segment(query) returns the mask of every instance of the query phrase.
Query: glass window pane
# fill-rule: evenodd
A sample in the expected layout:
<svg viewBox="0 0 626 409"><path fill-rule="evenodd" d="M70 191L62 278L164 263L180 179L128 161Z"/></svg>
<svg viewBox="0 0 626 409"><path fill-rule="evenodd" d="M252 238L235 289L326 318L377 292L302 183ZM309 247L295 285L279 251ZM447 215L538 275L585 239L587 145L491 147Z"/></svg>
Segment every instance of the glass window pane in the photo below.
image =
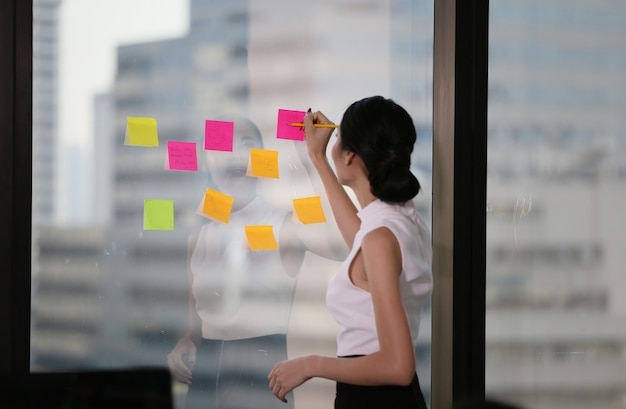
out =
<svg viewBox="0 0 626 409"><path fill-rule="evenodd" d="M170 0L79 1L34 0L34 103L33 108L34 174L31 370L36 371L167 365L168 355L189 329L190 310L198 311L207 323L192 335L219 340L202 347L219 349L217 361L204 373L206 382L224 385L220 391L235 408L260 399L260 390L267 391L267 370L256 357L263 354L268 362L307 353L335 355L336 325L325 308L325 284L339 266L344 244L331 223L310 225L292 224L292 200L322 194L300 159L302 143L277 138L278 110L321 110L336 123L350 102L375 93L393 98L411 113L419 133L412 166L425 190L415 199L420 212L430 221L433 1L318 1L313 8L309 3L273 0L188 1ZM295 391L296 408L330 407L334 396L334 383L315 379ZM421 385L428 400L430 385L430 308L424 314L416 355ZM206 121L235 122L232 151L205 151ZM250 177L247 173L250 147L278 153L278 178ZM244 227L270 225L279 250L249 250ZM233 199L227 223L215 220L221 212L206 198L207 188ZM188 397L185 383L174 383L179 408ZM226 342L278 333L257 344ZM193 378L198 382L202 374L197 365ZM301 245L290 237L303 237Z"/></svg>
<svg viewBox="0 0 626 409"><path fill-rule="evenodd" d="M626 171L624 159L626 143L626 76L626 3L607 1L490 1L489 116L487 238L486 393L533 408L626 408L626 342L626 304L624 300L626 254L623 249L625 227L623 213L626 202Z"/></svg>

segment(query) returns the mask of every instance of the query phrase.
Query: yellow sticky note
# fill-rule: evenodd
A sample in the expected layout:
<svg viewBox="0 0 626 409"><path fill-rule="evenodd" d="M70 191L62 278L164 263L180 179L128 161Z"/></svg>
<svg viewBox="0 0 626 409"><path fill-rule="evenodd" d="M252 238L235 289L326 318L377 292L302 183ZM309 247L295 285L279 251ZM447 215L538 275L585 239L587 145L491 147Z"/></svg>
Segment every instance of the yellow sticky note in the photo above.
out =
<svg viewBox="0 0 626 409"><path fill-rule="evenodd" d="M204 197L197 210L196 213L208 218L224 223L228 223L232 208L234 198L209 188L207 188Z"/></svg>
<svg viewBox="0 0 626 409"><path fill-rule="evenodd" d="M251 148L247 172L246 175L251 176L273 178L279 178L278 163L278 151Z"/></svg>
<svg viewBox="0 0 626 409"><path fill-rule="evenodd" d="M322 208L320 196L315 196L311 197L293 199L293 204L296 215L299 221L305 224L322 223L327 221Z"/></svg>
<svg viewBox="0 0 626 409"><path fill-rule="evenodd" d="M157 129L157 123L154 118L142 117L128 117L124 143L124 145L157 147L159 145Z"/></svg>
<svg viewBox="0 0 626 409"><path fill-rule="evenodd" d="M258 225L253 226L245 226L245 231L249 246L251 250L278 250L278 245L274 236L272 226Z"/></svg>
<svg viewBox="0 0 626 409"><path fill-rule="evenodd" d="M174 205L173 200L152 200L148 199L144 201L144 230L174 230Z"/></svg>

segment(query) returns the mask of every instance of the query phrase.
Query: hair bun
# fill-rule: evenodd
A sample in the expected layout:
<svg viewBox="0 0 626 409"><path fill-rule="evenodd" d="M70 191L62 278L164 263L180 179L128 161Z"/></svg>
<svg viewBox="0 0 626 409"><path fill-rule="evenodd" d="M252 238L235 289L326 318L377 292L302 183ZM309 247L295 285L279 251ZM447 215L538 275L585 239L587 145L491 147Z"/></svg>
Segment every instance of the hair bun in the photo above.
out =
<svg viewBox="0 0 626 409"><path fill-rule="evenodd" d="M408 167L403 166L399 166L395 164L379 170L370 179L371 192L382 201L394 203L403 203L410 200L418 194L421 187L418 180Z"/></svg>
<svg viewBox="0 0 626 409"><path fill-rule="evenodd" d="M392 100L379 96L372 96L352 103L345 112L340 126L341 132L341 148L355 152L362 160L367 170L372 194L384 202L403 203L413 198L420 191L420 185L417 179L410 170L411 155L417 136L412 119L406 110Z"/></svg>

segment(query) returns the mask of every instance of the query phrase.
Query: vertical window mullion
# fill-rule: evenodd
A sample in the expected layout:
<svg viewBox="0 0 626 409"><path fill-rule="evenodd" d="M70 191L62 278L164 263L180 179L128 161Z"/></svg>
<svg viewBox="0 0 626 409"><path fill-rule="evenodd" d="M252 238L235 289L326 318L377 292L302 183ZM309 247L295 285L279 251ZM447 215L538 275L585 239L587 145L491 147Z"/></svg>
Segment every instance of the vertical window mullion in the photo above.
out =
<svg viewBox="0 0 626 409"><path fill-rule="evenodd" d="M488 37L488 0L470 2L451 0L435 0L433 156L433 236L435 287L433 298L433 408L449 408L455 400L471 396L484 396L485 293L486 182L487 65Z"/></svg>
<svg viewBox="0 0 626 409"><path fill-rule="evenodd" d="M0 51L2 55L0 66L0 122L0 187L2 193L0 204L2 219L0 223L0 255L3 265L0 275L0 327L1 333L0 350L5 352L0 360L0 370L13 373L29 371L30 339L30 286L31 212L31 174L32 52L32 1L8 0L0 8Z"/></svg>

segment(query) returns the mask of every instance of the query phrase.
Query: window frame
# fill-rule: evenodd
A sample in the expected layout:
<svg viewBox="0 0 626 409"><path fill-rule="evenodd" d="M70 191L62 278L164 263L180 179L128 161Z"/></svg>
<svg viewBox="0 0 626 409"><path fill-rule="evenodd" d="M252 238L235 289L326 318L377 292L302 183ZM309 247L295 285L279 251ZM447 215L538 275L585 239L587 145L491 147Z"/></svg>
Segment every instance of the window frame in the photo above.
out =
<svg viewBox="0 0 626 409"><path fill-rule="evenodd" d="M484 396L486 204L486 186L488 23L489 0L434 0L433 168L433 266L435 285L433 296L432 363L432 408L449 408L455 400L470 396ZM0 258L5 266L0 276L0 331L6 335L0 338L0 350L5 351L0 360L0 371L12 373L30 372L30 329L32 221L32 1L8 0L0 3L0 87L0 181L3 199L0 203Z"/></svg>
<svg viewBox="0 0 626 409"><path fill-rule="evenodd" d="M0 59L0 134L0 189L2 196L0 203L0 213L3 217L0 223L0 259L5 267L0 274L0 334L0 350L5 352L0 357L0 371L15 373L25 373L29 372L30 342L30 273L31 269L32 143L32 1L9 0L0 3L0 51L4 57Z"/></svg>
<svg viewBox="0 0 626 409"><path fill-rule="evenodd" d="M485 398L485 305L486 227L487 117L488 26L489 0L435 0L434 18L433 117L433 268L434 274L432 356L432 408L451 408L454 401L466 398Z"/></svg>

